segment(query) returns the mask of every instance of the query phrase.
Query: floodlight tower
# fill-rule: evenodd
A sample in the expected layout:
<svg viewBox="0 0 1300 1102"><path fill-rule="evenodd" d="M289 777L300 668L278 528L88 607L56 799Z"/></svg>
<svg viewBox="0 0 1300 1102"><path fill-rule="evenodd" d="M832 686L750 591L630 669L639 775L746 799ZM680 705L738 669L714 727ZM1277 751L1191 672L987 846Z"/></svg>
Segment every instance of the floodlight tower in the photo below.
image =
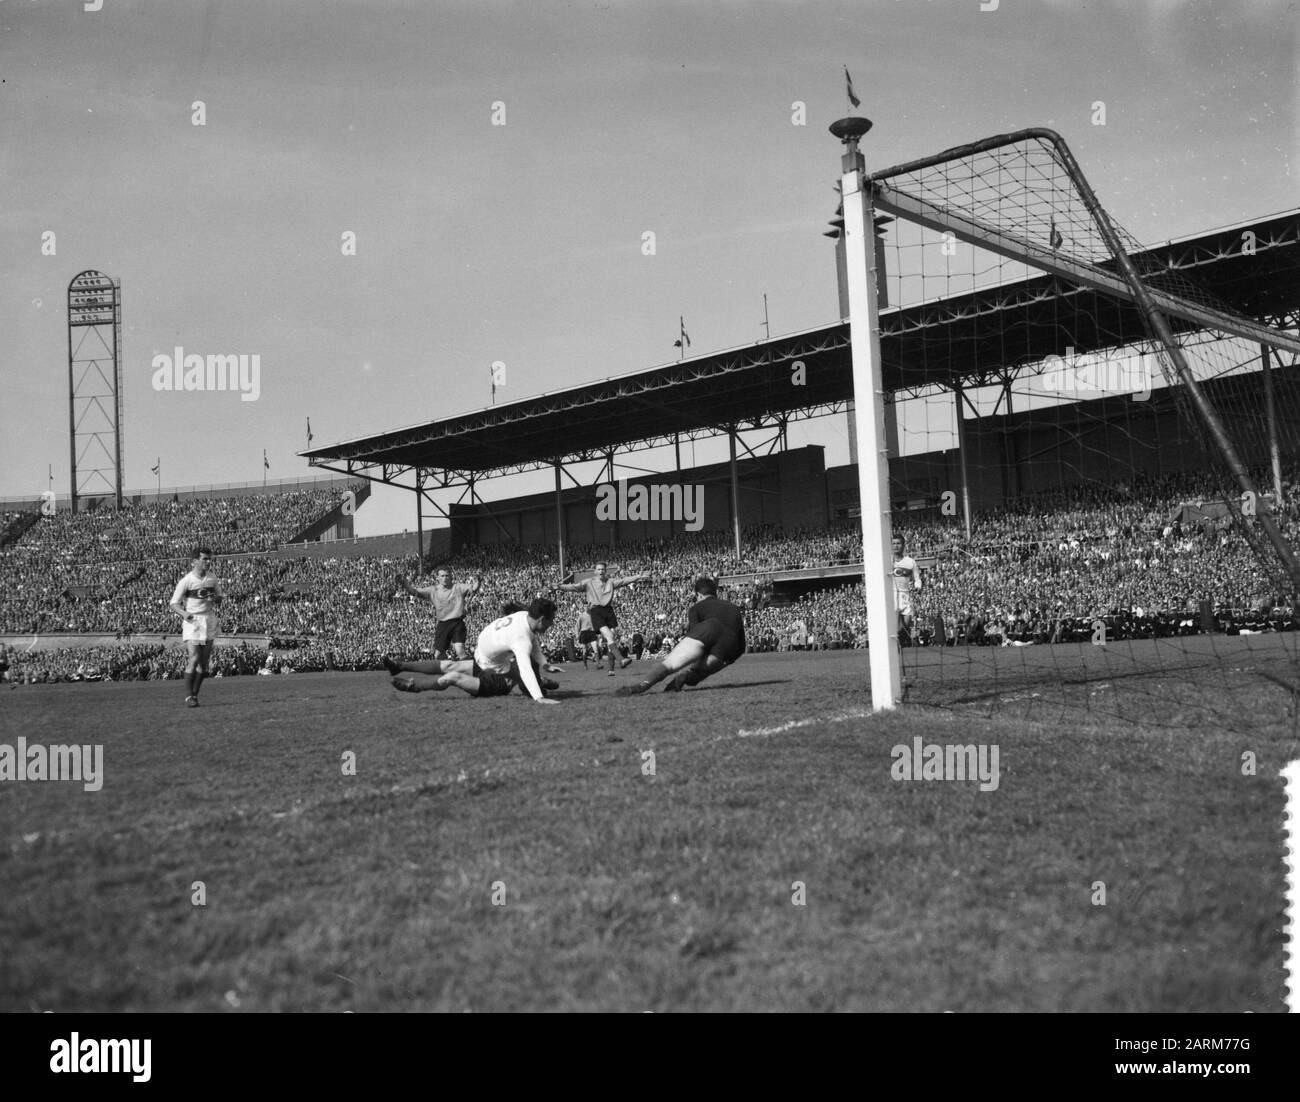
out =
<svg viewBox="0 0 1300 1102"><path fill-rule="evenodd" d="M901 700L902 686L897 614L892 587L892 532L889 491L888 444L879 333L879 313L876 235L870 186L858 142L872 127L870 119L848 116L833 123L829 129L845 146L842 162L843 237L853 377L863 548L864 587L867 607L872 706L874 711L890 710Z"/></svg>
<svg viewBox="0 0 1300 1102"><path fill-rule="evenodd" d="M67 295L70 446L70 509L75 514L80 498L112 495L119 510L123 502L122 449L122 393L120 281L90 269L72 278Z"/></svg>

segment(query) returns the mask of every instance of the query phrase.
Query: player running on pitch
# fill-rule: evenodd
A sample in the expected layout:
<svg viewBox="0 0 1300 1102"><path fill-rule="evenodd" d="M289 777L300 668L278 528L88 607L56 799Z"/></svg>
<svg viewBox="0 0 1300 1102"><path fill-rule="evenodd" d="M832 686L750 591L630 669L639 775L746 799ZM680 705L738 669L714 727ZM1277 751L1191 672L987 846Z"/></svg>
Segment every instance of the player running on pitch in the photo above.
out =
<svg viewBox="0 0 1300 1102"><path fill-rule="evenodd" d="M637 582L651 580L651 575L647 573L624 578L612 579L608 578L607 563L596 563L594 576L582 582L558 584L557 589L564 591L585 593L593 626L605 639L609 649L609 676L615 676L615 664L621 656L621 667L626 668L632 661L623 645L618 642L614 630L618 625L612 602L615 590Z"/></svg>
<svg viewBox="0 0 1300 1102"><path fill-rule="evenodd" d="M717 598L717 582L707 577L699 577L694 584L694 591L700 599L689 609L687 632L662 661L655 664L638 684L620 687L614 695L625 696L642 694L667 677L676 675L663 691L681 691L684 687L694 685L731 664L746 650L743 611L733 603Z"/></svg>
<svg viewBox="0 0 1300 1102"><path fill-rule="evenodd" d="M393 688L408 692L440 691L454 686L476 697L506 695L518 685L522 687L536 703L556 704L544 696L544 691L558 688L557 683L540 677L543 660L539 638L552 627L556 613L555 603L545 598L537 598L525 609L497 619L479 635L473 660L419 663L426 672L402 672L392 678Z"/></svg>
<svg viewBox="0 0 1300 1102"><path fill-rule="evenodd" d="M194 549L191 570L177 583L169 607L183 619L182 636L188 651L185 681L187 691L186 704L191 708L199 706L198 696L201 685L208 673L212 649L218 634L218 618L216 610L222 601L218 580L211 569L211 552L206 546Z"/></svg>

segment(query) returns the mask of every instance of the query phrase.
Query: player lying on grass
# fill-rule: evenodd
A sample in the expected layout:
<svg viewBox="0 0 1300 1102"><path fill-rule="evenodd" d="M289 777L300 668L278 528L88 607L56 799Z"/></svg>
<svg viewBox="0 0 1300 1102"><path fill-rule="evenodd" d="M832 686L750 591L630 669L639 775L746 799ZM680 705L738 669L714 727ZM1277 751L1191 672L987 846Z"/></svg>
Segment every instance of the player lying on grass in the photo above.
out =
<svg viewBox="0 0 1300 1102"><path fill-rule="evenodd" d="M700 599L688 611L688 631L662 661L655 664L638 684L618 688L615 695L626 696L644 693L661 680L673 676L664 691L680 691L687 686L694 685L729 665L745 652L745 641L743 612L738 606L718 598L716 581L707 577L699 577L694 584L694 591Z"/></svg>
<svg viewBox="0 0 1300 1102"><path fill-rule="evenodd" d="M545 691L558 688L557 683L540 677L543 660L539 639L552 627L556 613L555 603L545 598L537 598L527 608L499 618L479 635L473 659L407 663L384 662L390 670L399 670L391 683L395 689L408 692L438 691L454 686L476 697L506 695L519 685L537 703L556 703L545 698Z"/></svg>

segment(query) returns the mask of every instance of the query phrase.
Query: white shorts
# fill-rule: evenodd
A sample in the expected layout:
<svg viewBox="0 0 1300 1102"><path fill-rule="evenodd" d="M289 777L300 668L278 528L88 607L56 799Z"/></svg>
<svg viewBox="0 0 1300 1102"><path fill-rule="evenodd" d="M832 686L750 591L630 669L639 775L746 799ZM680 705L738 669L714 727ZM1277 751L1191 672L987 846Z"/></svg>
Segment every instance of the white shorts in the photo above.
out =
<svg viewBox="0 0 1300 1102"><path fill-rule="evenodd" d="M897 612L902 615L910 616L913 612L912 603L912 597L910 592L895 590Z"/></svg>
<svg viewBox="0 0 1300 1102"><path fill-rule="evenodd" d="M207 643L215 642L218 634L218 617L211 613L194 613L192 619L183 623L182 637L184 642Z"/></svg>

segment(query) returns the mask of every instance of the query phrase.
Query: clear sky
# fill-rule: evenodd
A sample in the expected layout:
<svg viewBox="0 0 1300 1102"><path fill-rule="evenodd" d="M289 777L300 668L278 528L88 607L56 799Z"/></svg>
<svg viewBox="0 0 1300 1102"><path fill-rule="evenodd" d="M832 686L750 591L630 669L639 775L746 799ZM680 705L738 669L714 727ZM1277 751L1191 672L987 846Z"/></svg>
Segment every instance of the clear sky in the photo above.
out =
<svg viewBox="0 0 1300 1102"><path fill-rule="evenodd" d="M844 64L875 127L862 146L870 169L1025 125L1062 131L1108 210L1146 244L1295 207L1300 4L1286 0L982 0L909 0L529 3L374 0L101 0L0 0L0 497L25 496L68 489L66 285L79 270L96 268L122 280L126 487L150 490L159 457L164 486L260 480L265 448L274 479L313 474L301 458L308 416L318 445L487 406L492 361L506 364L504 401L670 362L682 315L697 354L760 340L766 292L773 336L832 323L837 317L833 246L821 233L834 210L840 148L825 127L845 112ZM152 358L180 346L188 353L260 355L260 396L154 390ZM415 526L410 496L381 490L356 517L361 535ZM790 443L826 443L828 465L848 459L843 418L802 423ZM489 498L550 486L546 473L490 486ZM725 457L726 444L697 447L700 462Z"/></svg>

